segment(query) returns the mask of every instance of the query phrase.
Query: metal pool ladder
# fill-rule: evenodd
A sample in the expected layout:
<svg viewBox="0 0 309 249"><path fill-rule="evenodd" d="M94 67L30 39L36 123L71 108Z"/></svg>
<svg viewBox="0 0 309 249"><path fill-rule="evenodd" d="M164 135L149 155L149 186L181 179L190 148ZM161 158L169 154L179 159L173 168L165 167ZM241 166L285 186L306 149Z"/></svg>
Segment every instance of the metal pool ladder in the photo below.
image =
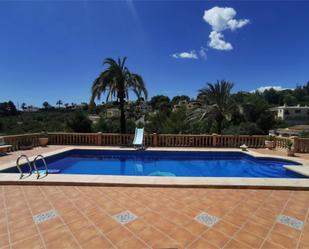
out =
<svg viewBox="0 0 309 249"><path fill-rule="evenodd" d="M36 170L38 175L37 178L41 177L40 176L39 172L36 165L36 160L37 162L38 158L41 158L42 162L43 161L45 168L45 174L47 177L48 173L48 168L47 164L43 155L39 154L40 155L37 155L33 161L33 165L35 169Z"/></svg>
<svg viewBox="0 0 309 249"><path fill-rule="evenodd" d="M25 158L29 167L29 175L33 174L32 173L32 168L31 164L27 155L23 154L17 158L16 163L17 168L21 175L20 178L21 179L24 175L23 171L21 169L19 162L21 158ZM45 166L46 171L45 172L46 175L48 175L48 169L47 164L43 155L39 154L41 155L37 155L33 161L33 165L34 169L37 173L37 178L41 177L40 176L40 173L36 165L36 161L40 158L41 158Z"/></svg>

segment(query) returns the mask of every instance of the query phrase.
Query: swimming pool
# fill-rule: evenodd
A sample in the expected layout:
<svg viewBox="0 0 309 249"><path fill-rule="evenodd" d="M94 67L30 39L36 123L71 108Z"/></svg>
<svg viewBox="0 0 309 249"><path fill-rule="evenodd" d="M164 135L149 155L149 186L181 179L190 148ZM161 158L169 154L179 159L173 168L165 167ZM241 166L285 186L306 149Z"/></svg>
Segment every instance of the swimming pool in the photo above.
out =
<svg viewBox="0 0 309 249"><path fill-rule="evenodd" d="M281 159L269 158L257 158L241 152L189 152L151 151L135 151L113 150L88 150L74 149L47 158L46 161L49 169L55 171L59 170L61 174L111 175L140 176L204 177L233 177L266 178L305 178L305 177L284 168L283 165L301 165L295 162ZM0 171L4 173L18 173L17 167L13 167ZM28 171L27 165L21 165L24 172ZM44 169L42 162L38 162L39 169Z"/></svg>

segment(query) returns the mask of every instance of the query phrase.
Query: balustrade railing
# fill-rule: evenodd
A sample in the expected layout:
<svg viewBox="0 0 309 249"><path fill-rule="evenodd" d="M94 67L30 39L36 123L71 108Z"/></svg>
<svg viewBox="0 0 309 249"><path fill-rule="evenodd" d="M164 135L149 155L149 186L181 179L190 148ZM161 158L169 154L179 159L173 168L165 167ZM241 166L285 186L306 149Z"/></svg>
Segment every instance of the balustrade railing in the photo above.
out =
<svg viewBox="0 0 309 249"><path fill-rule="evenodd" d="M299 138L295 139L299 142L297 142L297 152L305 153L309 153L309 139L303 138Z"/></svg>
<svg viewBox="0 0 309 249"><path fill-rule="evenodd" d="M30 134L25 134L17 135L3 136L5 144L12 145L12 150L18 150L25 144L26 144L30 147L34 147L39 146L39 138L41 134L39 133L34 133Z"/></svg>
<svg viewBox="0 0 309 249"><path fill-rule="evenodd" d="M187 134L145 134L144 140L145 146L160 147L211 147L234 148L238 148L240 145L245 144L250 148L264 148L267 136L259 135L254 135L250 136L244 135L233 135L203 134L199 135ZM82 145L105 146L128 146L132 145L134 134L102 133L60 133L56 132L47 134L49 139L48 144L53 145ZM24 143L32 143L33 146L39 146L40 133L36 133L32 134L28 134L7 136L3 137L6 144L13 145L12 150L18 150L20 145ZM287 149L287 141L291 139L294 144L295 152L309 153L309 139L295 137L291 138L281 137L275 137L275 144L276 148Z"/></svg>
<svg viewBox="0 0 309 249"><path fill-rule="evenodd" d="M286 149L287 148L287 144L289 140L291 140L290 138L286 137L275 137L275 146L278 148Z"/></svg>

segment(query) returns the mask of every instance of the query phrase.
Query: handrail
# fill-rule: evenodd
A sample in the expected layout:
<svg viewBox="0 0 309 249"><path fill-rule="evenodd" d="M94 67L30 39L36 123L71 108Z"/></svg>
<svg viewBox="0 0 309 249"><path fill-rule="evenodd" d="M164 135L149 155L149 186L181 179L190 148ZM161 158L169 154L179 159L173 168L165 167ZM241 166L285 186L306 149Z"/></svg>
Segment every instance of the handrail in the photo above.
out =
<svg viewBox="0 0 309 249"><path fill-rule="evenodd" d="M23 154L19 156L16 161L16 165L18 169L18 170L20 173L21 174L20 179L22 178L24 174L23 173L20 167L19 163L20 159L24 157L25 158L26 158L29 168L29 175L33 174L32 173L32 169L31 164L27 155Z"/></svg>
<svg viewBox="0 0 309 249"><path fill-rule="evenodd" d="M36 161L38 158L42 158L41 159L43 162L45 166L45 175L48 175L48 169L47 164L43 155L39 154L40 155L37 155L33 161L33 165L36 171L37 171L37 176L38 174L37 178L41 177L40 176L39 171L36 165Z"/></svg>

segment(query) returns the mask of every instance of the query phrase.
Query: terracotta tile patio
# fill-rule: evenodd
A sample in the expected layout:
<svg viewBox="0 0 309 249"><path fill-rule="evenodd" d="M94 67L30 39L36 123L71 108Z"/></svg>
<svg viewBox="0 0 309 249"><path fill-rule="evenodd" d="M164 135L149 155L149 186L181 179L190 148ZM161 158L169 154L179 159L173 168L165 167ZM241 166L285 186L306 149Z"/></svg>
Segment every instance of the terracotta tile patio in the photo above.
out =
<svg viewBox="0 0 309 249"><path fill-rule="evenodd" d="M147 248L194 248L211 249L222 248L226 249L253 248L273 249L280 248L309 248L309 220L308 216L309 200L309 192L303 191L269 190L239 189L176 188L126 187L118 187L56 186L6 185L0 187L0 248L57 248L126 248L130 249ZM303 226L299 229L284 224L280 224L277 220L279 214L296 218ZM216 223L210 227L197 221L195 217L204 211L209 217L203 221L209 222L210 216L218 219ZM44 218L38 223L34 221L33 216L53 209L57 216ZM129 222L123 225L116 221L115 216L124 211L129 211L137 217L133 218L126 214L121 217L123 222Z"/></svg>

